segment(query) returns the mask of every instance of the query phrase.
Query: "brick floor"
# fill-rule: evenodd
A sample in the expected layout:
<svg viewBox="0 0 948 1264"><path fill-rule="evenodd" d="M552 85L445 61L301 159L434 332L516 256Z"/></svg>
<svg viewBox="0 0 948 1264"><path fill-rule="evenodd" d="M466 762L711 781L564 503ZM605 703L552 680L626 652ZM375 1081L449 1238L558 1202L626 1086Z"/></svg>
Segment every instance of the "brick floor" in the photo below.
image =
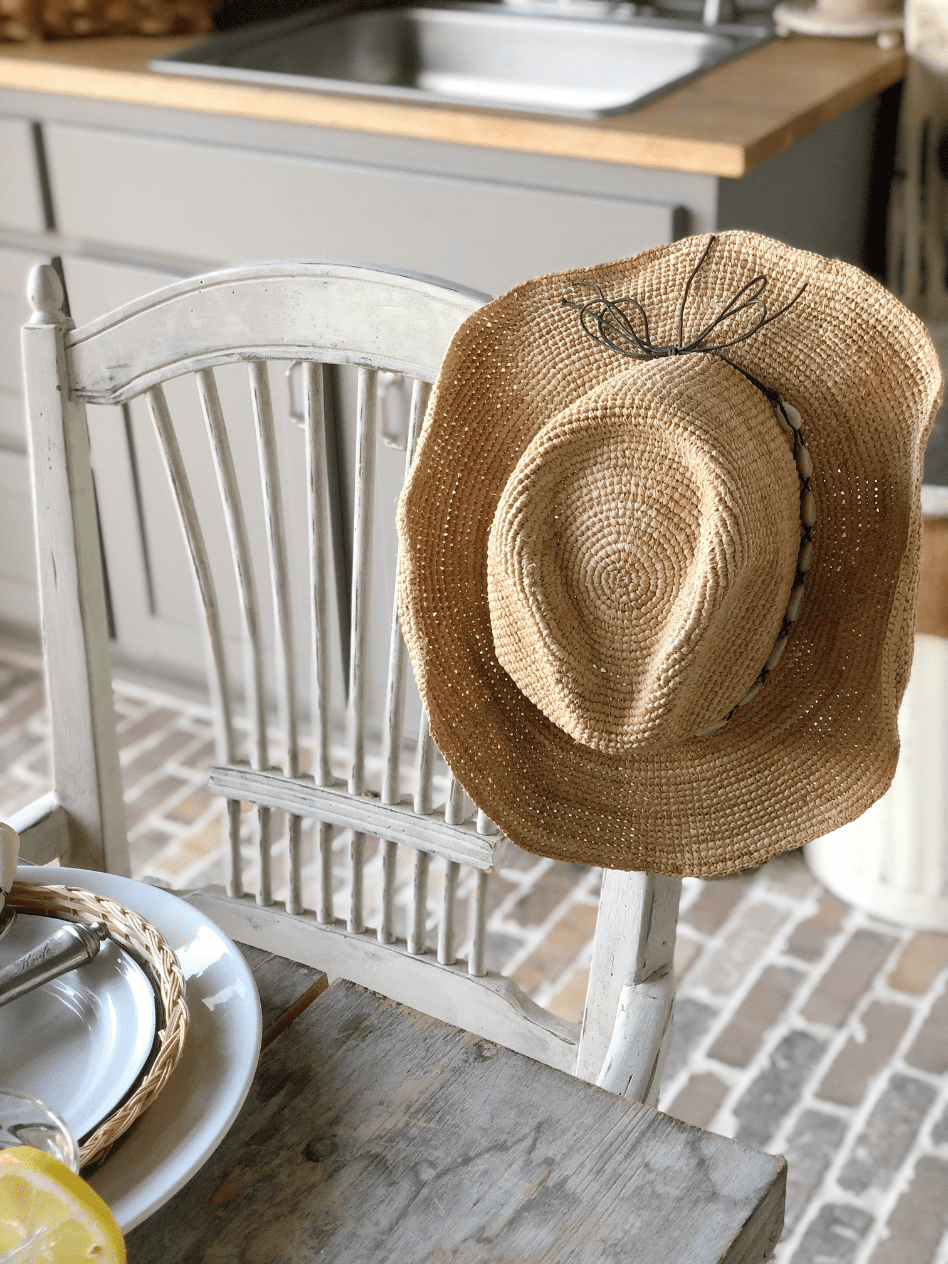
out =
<svg viewBox="0 0 948 1264"><path fill-rule="evenodd" d="M660 1105L682 1119L787 1156L789 1164L787 1222L777 1264L948 1264L948 937L888 925L841 902L817 885L797 852L757 870L707 882L685 879L675 960L679 992ZM180 888L224 880L221 811L204 789L204 770L214 757L209 718L204 710L118 681L116 695L133 873ZM541 859L513 849L488 888L488 963L521 981L538 1003L569 1019L580 1020L588 975L600 874L595 870ZM46 725L36 665L0 658L0 818L49 789ZM347 840L341 836L334 846L334 887L342 908L348 897ZM403 934L413 869L409 855L399 856L397 920ZM275 812L274 882L277 898L286 875L282 817ZM364 883L369 906L380 889L381 858L370 842ZM256 881L253 842L254 812L244 813L249 890ZM428 887L432 925L441 899L441 868L433 863ZM309 833L304 835L304 882L314 881L316 848ZM473 877L462 870L458 916L470 903Z"/></svg>
<svg viewBox="0 0 948 1264"><path fill-rule="evenodd" d="M912 1011L901 1005L873 1001L864 1014L858 1031L851 1035L828 1070L817 1091L817 1095L825 1100L847 1106L857 1106L864 1099L870 1080L881 1073L886 1063L892 1056L912 1017Z"/></svg>

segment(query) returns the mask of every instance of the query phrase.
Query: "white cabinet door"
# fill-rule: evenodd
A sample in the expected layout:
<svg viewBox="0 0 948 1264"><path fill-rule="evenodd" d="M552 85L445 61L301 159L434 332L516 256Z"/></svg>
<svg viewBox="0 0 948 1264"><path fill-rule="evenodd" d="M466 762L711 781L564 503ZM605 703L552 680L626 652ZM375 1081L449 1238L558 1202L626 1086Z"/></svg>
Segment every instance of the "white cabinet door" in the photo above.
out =
<svg viewBox="0 0 948 1264"><path fill-rule="evenodd" d="M493 294L535 275L620 258L673 239L686 230L674 205L495 182L374 168L51 123L46 130L47 153L60 230L77 237L186 258L233 263L280 258L318 258L397 267L440 276ZM108 171L108 179L94 179L94 173Z"/></svg>

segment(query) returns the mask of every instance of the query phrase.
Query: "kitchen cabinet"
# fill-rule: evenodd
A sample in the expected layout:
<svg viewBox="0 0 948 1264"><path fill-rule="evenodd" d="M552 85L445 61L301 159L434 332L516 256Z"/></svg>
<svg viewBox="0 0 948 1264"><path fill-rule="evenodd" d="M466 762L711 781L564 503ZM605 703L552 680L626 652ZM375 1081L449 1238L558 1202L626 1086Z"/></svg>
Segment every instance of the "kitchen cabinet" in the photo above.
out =
<svg viewBox="0 0 948 1264"><path fill-rule="evenodd" d="M613 259L694 232L740 226L776 234L797 245L859 261L877 99L866 99L738 180L698 173L321 128L0 88L0 528L5 543L0 568L0 623L29 629L36 621L18 359L19 323L29 314L21 297L30 266L40 259L61 258L72 314L78 323L183 275L266 258L329 258L386 265L442 276L493 294L533 275ZM202 665L201 641L174 516L151 452L151 427L140 408L93 410L93 450L116 655L126 662L168 679L197 677ZM346 469L351 470L352 436L341 411L349 389L342 375L337 383L340 522L346 515ZM376 571L381 609L389 608L394 576L394 540L380 540ZM389 514L404 457L394 450L381 467L380 505ZM274 380L274 396L288 412L281 457L291 471L299 432L290 424L286 382ZM202 443L203 424L194 399L185 404L188 430ZM213 548L225 548L222 524L210 516ZM236 597L222 599L236 626ZM241 395L236 378L223 389Z"/></svg>

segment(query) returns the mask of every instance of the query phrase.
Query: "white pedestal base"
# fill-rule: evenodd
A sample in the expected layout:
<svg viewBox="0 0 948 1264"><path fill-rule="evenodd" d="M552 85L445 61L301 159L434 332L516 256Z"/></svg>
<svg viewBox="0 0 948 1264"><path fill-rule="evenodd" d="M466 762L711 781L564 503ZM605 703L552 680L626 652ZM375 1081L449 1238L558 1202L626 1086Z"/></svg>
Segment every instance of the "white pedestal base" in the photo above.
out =
<svg viewBox="0 0 948 1264"><path fill-rule="evenodd" d="M844 900L890 921L948 934L948 639L921 634L916 637L912 674L900 712L899 725L902 748L897 772L889 791L868 812L850 824L810 844L805 850L809 866L822 883Z"/></svg>

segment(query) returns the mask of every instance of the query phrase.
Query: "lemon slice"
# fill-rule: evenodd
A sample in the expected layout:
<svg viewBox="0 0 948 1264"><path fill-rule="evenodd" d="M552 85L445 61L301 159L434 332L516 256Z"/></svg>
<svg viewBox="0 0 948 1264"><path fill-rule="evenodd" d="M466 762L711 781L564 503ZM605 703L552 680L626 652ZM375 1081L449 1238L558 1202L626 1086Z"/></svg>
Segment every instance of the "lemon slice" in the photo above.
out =
<svg viewBox="0 0 948 1264"><path fill-rule="evenodd" d="M87 1183L56 1159L44 1152L30 1147L16 1147L0 1152L0 1260L5 1264L102 1264L125 1264L126 1253L122 1234L109 1208Z"/></svg>

